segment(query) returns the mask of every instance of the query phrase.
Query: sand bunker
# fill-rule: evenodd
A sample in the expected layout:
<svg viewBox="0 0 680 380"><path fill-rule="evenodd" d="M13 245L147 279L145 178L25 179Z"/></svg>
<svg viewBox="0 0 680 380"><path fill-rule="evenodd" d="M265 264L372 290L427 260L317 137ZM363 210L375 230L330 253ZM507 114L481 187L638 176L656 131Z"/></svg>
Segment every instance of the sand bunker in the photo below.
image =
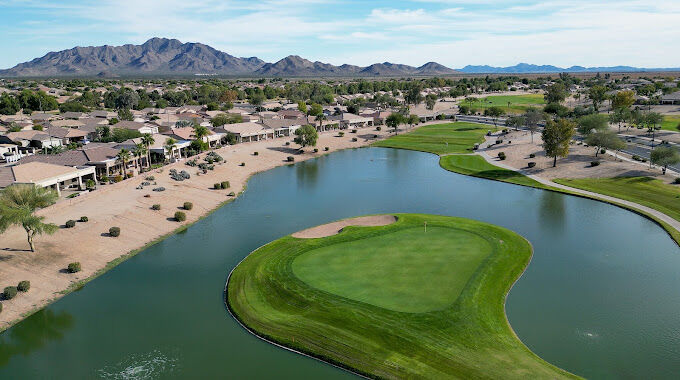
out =
<svg viewBox="0 0 680 380"><path fill-rule="evenodd" d="M392 215L377 215L375 216L367 216L348 219L343 220L322 225L311 228L294 233L292 236L298 238L319 238L334 235L340 233L344 227L351 226L382 226L391 224L397 221L396 217Z"/></svg>

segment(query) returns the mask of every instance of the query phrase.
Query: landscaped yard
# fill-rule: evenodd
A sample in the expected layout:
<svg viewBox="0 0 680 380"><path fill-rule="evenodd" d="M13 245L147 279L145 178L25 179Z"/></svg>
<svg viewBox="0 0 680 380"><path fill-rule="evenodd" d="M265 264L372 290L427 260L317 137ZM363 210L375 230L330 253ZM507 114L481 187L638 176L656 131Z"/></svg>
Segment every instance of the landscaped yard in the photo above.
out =
<svg viewBox="0 0 680 380"><path fill-rule="evenodd" d="M556 179L555 182L565 185L611 196L634 202L657 210L679 221L680 221L680 190L677 186L666 184L660 180L647 177L619 177L615 178L595 178L573 179Z"/></svg>
<svg viewBox="0 0 680 380"><path fill-rule="evenodd" d="M508 325L504 309L505 295L531 259L531 246L524 238L507 229L467 219L419 214L397 214L398 222L378 227L346 227L340 234L314 239L284 237L254 251L233 271L228 282L227 303L234 316L255 333L272 341L372 377L387 378L558 378L572 376L539 358L523 345Z"/></svg>
<svg viewBox="0 0 680 380"><path fill-rule="evenodd" d="M664 115L664 119L661 125L662 130L667 130L676 132L678 131L678 127L680 124L680 116L676 115Z"/></svg>

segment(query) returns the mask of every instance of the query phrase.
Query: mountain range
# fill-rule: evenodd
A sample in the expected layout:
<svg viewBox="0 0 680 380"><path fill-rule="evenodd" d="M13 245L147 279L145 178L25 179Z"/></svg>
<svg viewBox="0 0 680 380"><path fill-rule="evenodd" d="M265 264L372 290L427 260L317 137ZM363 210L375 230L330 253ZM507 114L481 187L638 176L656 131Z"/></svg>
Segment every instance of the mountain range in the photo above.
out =
<svg viewBox="0 0 680 380"><path fill-rule="evenodd" d="M469 65L457 71L464 73L477 74L485 73L494 74L515 74L538 73L559 73L563 72L576 73L609 72L643 72L666 71L680 71L680 68L642 68L627 66L590 67L576 66L572 66L567 68L563 68L551 65L539 65L524 63L520 63L516 65L504 67L496 67L485 65Z"/></svg>
<svg viewBox="0 0 680 380"><path fill-rule="evenodd" d="M431 61L419 67L389 63L378 63L365 67L346 64L340 66L319 62L313 62L295 55L288 56L274 63L268 63L256 57L245 58L233 56L200 43L183 43L175 39L153 38L140 45L127 44L120 46L77 47L48 54L5 70L0 70L0 77L97 76L103 77L144 75L203 75L293 77L330 76L397 76L420 75L424 76L453 74L457 71Z"/></svg>
<svg viewBox="0 0 680 380"><path fill-rule="evenodd" d="M256 57L236 57L201 43L183 43L176 39L153 38L140 45L129 44L118 46L77 47L48 54L5 70L0 70L0 77L95 77L182 75L258 76L275 77L377 77L426 76L460 74L511 74L577 72L629 72L652 71L680 71L678 68L648 69L627 66L597 67L574 66L565 68L549 65L536 65L524 63L507 67L477 66L469 65L457 71L435 62L429 62L419 67L386 62L373 64L365 67L348 64L338 66L317 61L313 62L296 55L291 55L273 63L268 63Z"/></svg>

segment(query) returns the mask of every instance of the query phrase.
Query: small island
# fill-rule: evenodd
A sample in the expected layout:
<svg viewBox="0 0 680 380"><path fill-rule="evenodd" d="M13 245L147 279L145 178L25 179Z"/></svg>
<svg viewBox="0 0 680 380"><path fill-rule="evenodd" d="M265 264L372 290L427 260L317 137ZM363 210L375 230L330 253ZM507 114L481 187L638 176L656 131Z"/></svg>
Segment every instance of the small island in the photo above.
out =
<svg viewBox="0 0 680 380"><path fill-rule="evenodd" d="M369 377L386 378L555 378L575 376L546 362L530 351L517 337L507 321L504 305L507 293L529 263L532 253L531 243L512 231L482 222L462 218L417 214L396 214L364 217L331 223L281 238L252 252L230 273L225 294L227 306L234 317L252 333L270 342Z"/></svg>

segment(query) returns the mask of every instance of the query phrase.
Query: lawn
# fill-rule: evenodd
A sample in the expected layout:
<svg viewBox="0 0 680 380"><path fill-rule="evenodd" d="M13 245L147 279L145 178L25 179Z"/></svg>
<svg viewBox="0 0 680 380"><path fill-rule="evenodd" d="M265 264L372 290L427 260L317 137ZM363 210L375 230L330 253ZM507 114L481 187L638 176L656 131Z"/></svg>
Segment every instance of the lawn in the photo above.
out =
<svg viewBox="0 0 680 380"><path fill-rule="evenodd" d="M461 174L516 184L526 186L538 188L549 189L550 187L534 180L518 172L495 166L487 162L483 157L476 155L447 155L441 157L440 164L444 169Z"/></svg>
<svg viewBox="0 0 680 380"><path fill-rule="evenodd" d="M661 129L666 130L677 132L678 131L678 127L680 124L680 116L674 115L664 115L664 119L661 125Z"/></svg>
<svg viewBox="0 0 680 380"><path fill-rule="evenodd" d="M472 106L482 112L486 108L494 106L500 107L508 114L520 114L525 112L527 108L533 107L537 108L541 108L546 104L542 94L528 94L526 95L506 95L490 96L483 98L483 102L475 102Z"/></svg>
<svg viewBox="0 0 680 380"><path fill-rule="evenodd" d="M660 180L649 177L619 177L615 178L558 179L553 182L589 191L607 195L634 202L657 210L679 221L680 221L680 190L677 186L666 184Z"/></svg>
<svg viewBox="0 0 680 380"><path fill-rule="evenodd" d="M388 139L376 142L373 146L407 149L428 152L437 154L470 153L475 143L480 143L484 141L484 135L490 130L495 129L487 125L473 123L459 122L454 123L440 124L436 124L424 126L407 133L393 136Z"/></svg>
<svg viewBox="0 0 680 380"><path fill-rule="evenodd" d="M508 324L504 309L505 295L527 265L531 256L531 246L524 238L504 228L462 218L414 214L398 214L398 222L383 227L347 227L339 234L319 239L300 239L287 236L266 245L251 253L230 275L226 294L228 307L235 317L252 331L266 339L371 377L386 378L557 378L574 376L542 360L521 343Z"/></svg>

